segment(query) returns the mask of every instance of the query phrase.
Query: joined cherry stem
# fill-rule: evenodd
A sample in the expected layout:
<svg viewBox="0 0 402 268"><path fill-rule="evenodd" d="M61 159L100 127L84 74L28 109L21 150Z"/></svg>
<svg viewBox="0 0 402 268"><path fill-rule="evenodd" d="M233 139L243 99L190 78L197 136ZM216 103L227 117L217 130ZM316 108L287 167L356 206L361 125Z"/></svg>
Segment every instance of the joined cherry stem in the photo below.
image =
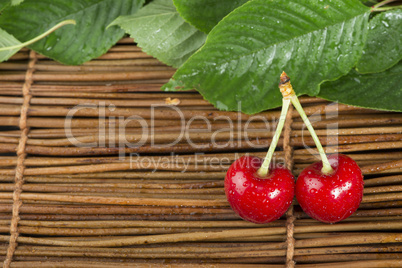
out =
<svg viewBox="0 0 402 268"><path fill-rule="evenodd" d="M323 165L321 172L324 174L329 174L333 172L333 168L331 166L323 148L307 116L302 107L298 98L295 93L288 77L284 71L280 78L281 81L279 85L280 90L283 96L282 102L283 102L281 114L278 122L277 127L266 156L260 168L258 169L257 174L262 177L266 176L269 171L269 166L271 161L280 136L282 131L288 110L290 103L291 102L298 112L309 131L312 137L319 152Z"/></svg>

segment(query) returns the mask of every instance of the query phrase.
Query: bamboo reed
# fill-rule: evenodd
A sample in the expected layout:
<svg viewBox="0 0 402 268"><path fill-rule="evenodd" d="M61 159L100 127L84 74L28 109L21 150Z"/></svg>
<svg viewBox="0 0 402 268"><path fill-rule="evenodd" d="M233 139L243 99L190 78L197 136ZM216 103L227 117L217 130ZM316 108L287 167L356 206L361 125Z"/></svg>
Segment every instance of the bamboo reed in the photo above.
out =
<svg viewBox="0 0 402 268"><path fill-rule="evenodd" d="M259 246L258 248L244 247L239 249L233 248L229 252L227 248L211 248L209 252L207 248L201 248L201 250L184 248L185 252L181 252L177 253L169 248L167 252L155 253L155 249L162 251L159 248L139 249L138 248L127 252L117 252L110 249L106 250L97 249L97 251L89 251L92 257L120 258L129 256L132 258L165 258L172 259L170 258L197 259L197 253L200 259L225 258L240 258L242 253L238 251L247 252L244 255L252 257L283 256L284 250L278 249L274 246L266 247ZM398 250L399 247L392 246L388 248L384 247L378 247L374 248L370 247L347 247L333 248L311 249L295 249L295 256L318 255L327 253L335 254L338 256L343 253L365 252L386 253L387 251ZM46 251L40 247L34 247L35 252L33 254L31 249L29 248L16 251L16 254L20 256L43 256L45 255L65 257L82 256L82 251L74 250L62 250L65 248L58 248L59 251L55 251L53 247L45 247ZM400 254L391 254L385 254L386 255L400 256ZM251 254L254 250L255 255ZM85 248L81 249L86 252Z"/></svg>
<svg viewBox="0 0 402 268"><path fill-rule="evenodd" d="M98 59L122 59L139 58L150 58L152 57L143 52L139 51L140 52L114 52L105 54L99 57ZM117 78L116 80L118 80Z"/></svg>
<svg viewBox="0 0 402 268"><path fill-rule="evenodd" d="M341 265L346 267L351 266L358 268L380 267L399 267L402 265L402 261L396 258L397 259L379 260L368 260L360 261L342 262ZM300 267L324 267L328 268L333 267L339 267L341 263L337 262L334 262L336 263L324 263L317 265L308 264L304 265L300 265Z"/></svg>
<svg viewBox="0 0 402 268"><path fill-rule="evenodd" d="M72 241L49 239L29 237L18 237L18 242L24 243L72 247L76 246L89 247L118 247L131 245L178 242L187 241L202 241L211 239L232 238L242 237L246 233L254 236L284 234L287 230L283 227L272 227L270 228L261 228L234 230L226 230L214 232L195 232L187 234L186 233L168 234L142 236L123 238L117 238L109 240L99 241ZM402 222L386 222L366 223L352 223L332 225L304 226L295 226L295 233L330 231L342 231L371 230L399 230L402 226ZM390 234L390 235L380 238L388 243L398 243L400 240L400 234L394 235ZM0 241L6 240L8 236L0 236ZM331 243L342 243L336 241ZM346 241L343 237L341 241ZM360 235L357 239L361 239Z"/></svg>
<svg viewBox="0 0 402 268"><path fill-rule="evenodd" d="M32 157L25 160L25 166L44 166L67 165L80 164L101 163L124 162L129 162L133 160L129 158L109 157L93 157L59 158L57 159L49 157ZM212 155L210 154L188 155L171 155L171 157L153 156L147 156L148 160L156 162L163 160L163 162L169 162L181 161L192 164L195 163L204 163L212 159L219 160L220 164L223 160L232 162L241 155L250 154L261 157L264 157L264 152L255 152L253 153L245 152L243 153L216 153ZM389 160L399 159L402 157L402 153L398 152L392 152L385 154L378 153L376 154L347 154L359 163L370 163L378 161L380 163ZM317 161L316 157L309 155L295 155L293 158L296 163L311 163ZM16 157L0 157L0 166L14 166L16 163ZM385 184L387 178L379 178L378 182L374 179L366 180L366 186L376 183L384 182ZM391 176L387 179L396 181L397 183L400 176ZM276 152L273 157L283 157L283 152Z"/></svg>
<svg viewBox="0 0 402 268"><path fill-rule="evenodd" d="M316 130L318 136L330 136L334 135L341 136L354 134L354 135L377 134L401 134L398 127L377 127L371 129L370 133L359 132L355 129L344 129L341 131L332 132L331 130ZM30 131L29 136L31 138L36 138L40 137L45 138L62 138L66 136L66 129L52 129L35 129ZM262 123L251 123L247 129L241 130L245 132L254 131L260 131L268 134L270 131L267 127L273 127L273 125ZM86 128L84 129L71 129L71 133L75 136L85 136L89 134L99 134L101 130L98 128ZM19 137L21 131L17 131L4 131L0 132L0 136L11 137ZM181 131L186 128L179 126L163 126L163 130L167 132ZM230 125L218 124L212 124L210 130L221 130ZM140 133L144 130L137 128L125 128L125 133ZM302 136L304 132L295 130L293 133L292 137ZM207 125L193 125L194 128L199 129L207 129ZM105 129L106 133L112 132L111 126L110 128L106 122ZM52 121L52 127L58 127L57 121ZM237 125L235 125L232 131L238 131L239 129ZM154 125L154 130L158 131L159 129L157 124ZM373 158L379 154L372 154ZM119 129L114 129L117 134ZM64 128L64 123L61 122L62 127ZM3 116L0 120L5 120ZM72 123L74 123L73 119Z"/></svg>

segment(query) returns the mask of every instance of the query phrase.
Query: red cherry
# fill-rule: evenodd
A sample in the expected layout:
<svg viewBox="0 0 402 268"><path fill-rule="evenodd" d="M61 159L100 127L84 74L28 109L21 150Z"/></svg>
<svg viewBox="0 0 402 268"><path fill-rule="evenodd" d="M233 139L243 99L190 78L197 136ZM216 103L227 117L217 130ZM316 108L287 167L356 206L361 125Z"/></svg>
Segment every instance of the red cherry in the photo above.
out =
<svg viewBox="0 0 402 268"><path fill-rule="evenodd" d="M296 197L302 209L311 217L322 222L329 223L334 223L345 219L354 213L358 208L362 200L364 183L362 173L359 167L354 160L347 156L339 154L340 155L332 155L328 157L329 162L334 171L325 176L321 171L323 165L321 161L313 164L304 169L299 176L296 183Z"/></svg>
<svg viewBox="0 0 402 268"><path fill-rule="evenodd" d="M260 157L244 156L235 161L229 168L224 182L226 196L232 208L239 216L245 220L256 223L267 223L279 219L287 210L291 204L294 196L294 190L295 186L294 177L289 170L279 165L271 166L267 175L262 177L256 173L261 166L263 161Z"/></svg>

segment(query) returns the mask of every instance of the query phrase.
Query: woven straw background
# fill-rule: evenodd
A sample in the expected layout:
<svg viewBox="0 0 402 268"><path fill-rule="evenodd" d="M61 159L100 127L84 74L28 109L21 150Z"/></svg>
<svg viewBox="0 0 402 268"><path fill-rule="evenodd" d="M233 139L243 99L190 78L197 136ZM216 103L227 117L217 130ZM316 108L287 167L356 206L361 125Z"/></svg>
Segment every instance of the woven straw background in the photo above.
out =
<svg viewBox="0 0 402 268"><path fill-rule="evenodd" d="M365 176L364 198L359 210L347 220L336 224L323 224L308 217L295 202L281 219L269 224L257 225L242 221L232 212L224 196L223 183L225 172L234 159L246 153L263 157L272 137L279 114L278 109L261 113L256 117L236 113L218 111L196 92L165 93L159 89L175 72L141 51L130 39L124 38L104 56L80 66L64 66L25 48L0 66L0 257L6 267L158 267L162 265L173 267L205 266L226 267L402 267L401 242L402 216L402 114L377 111L329 103L321 99L305 97L300 99L328 153L340 152L349 155L357 161ZM306 166L317 160L314 144L297 113L291 109L275 155L276 161L284 161L296 176ZM141 146L124 146L121 139L135 145L149 131ZM182 122L189 128L181 138ZM74 144L68 134L82 146ZM126 130L122 135L119 126ZM231 133L229 127L238 130Z"/></svg>

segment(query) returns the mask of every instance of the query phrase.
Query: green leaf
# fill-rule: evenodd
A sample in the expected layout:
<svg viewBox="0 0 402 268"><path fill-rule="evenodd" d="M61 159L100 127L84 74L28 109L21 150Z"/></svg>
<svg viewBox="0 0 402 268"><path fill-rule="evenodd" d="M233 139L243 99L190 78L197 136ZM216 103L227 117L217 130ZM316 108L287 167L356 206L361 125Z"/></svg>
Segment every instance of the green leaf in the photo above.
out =
<svg viewBox="0 0 402 268"><path fill-rule="evenodd" d="M20 49L41 39L53 32L59 28L65 25L71 24L75 24L75 20L66 20L56 25L44 33L26 42L22 43L13 36L4 31L5 30L0 29L0 62L4 61L8 59Z"/></svg>
<svg viewBox="0 0 402 268"><path fill-rule="evenodd" d="M0 48L7 47L9 47L19 45L22 43L16 39L16 38L5 31L1 29L0 30ZM5 50L6 51L0 51L0 62L4 61L8 59L17 52L20 48L17 47L17 48Z"/></svg>
<svg viewBox="0 0 402 268"><path fill-rule="evenodd" d="M247 0L196 0L198 1L190 0L173 0L176 7L181 16L188 22L194 26L198 29L208 34L212 28L221 20L228 14L236 8L249 1Z"/></svg>
<svg viewBox="0 0 402 268"><path fill-rule="evenodd" d="M16 37L19 40L23 42L31 39L63 20L70 19L74 19L77 23L77 27L67 26L62 28L51 34L46 38L29 46L34 50L42 54L65 64L82 64L82 63L102 55L124 35L124 31L117 27L112 27L106 30L106 26L118 16L123 14L131 14L141 7L145 0L122 0L118 1L110 0L91 0L81 1L59 0L25 0L20 5L9 7L0 17L0 27Z"/></svg>
<svg viewBox="0 0 402 268"><path fill-rule="evenodd" d="M402 62L400 62L393 67L381 73L363 74L359 74L357 71L353 70L347 75L335 81L323 83L321 87L321 92L317 95L322 98L347 104L357 106L376 109L402 112L402 86L401 82L402 74Z"/></svg>
<svg viewBox="0 0 402 268"><path fill-rule="evenodd" d="M402 10L393 10L381 13L374 17L369 23L369 30L366 45L363 50L363 54L357 65L357 70L361 73L381 72L391 67L402 60Z"/></svg>
<svg viewBox="0 0 402 268"><path fill-rule="evenodd" d="M167 64L178 68L185 61L200 47L205 43L206 35L195 28L186 22L180 16L173 4L172 0L155 0L143 8L135 14L127 16L122 16L116 19L111 25L118 25L133 37L139 46L147 53L157 58L161 61Z"/></svg>
<svg viewBox="0 0 402 268"><path fill-rule="evenodd" d="M209 34L205 45L186 62L176 73L171 81L163 87L164 91L196 88L204 97L218 108L224 110L237 110L241 101L240 110L246 113L254 113L280 106L282 97L278 88L279 77L283 70L291 77L297 95L303 94L316 95L319 91L319 86L323 81L336 79L348 73L355 64L361 55L367 33L368 18L370 10L358 1L342 0L329 1L293 0L270 1L266 0L253 0L235 10L222 20Z"/></svg>

